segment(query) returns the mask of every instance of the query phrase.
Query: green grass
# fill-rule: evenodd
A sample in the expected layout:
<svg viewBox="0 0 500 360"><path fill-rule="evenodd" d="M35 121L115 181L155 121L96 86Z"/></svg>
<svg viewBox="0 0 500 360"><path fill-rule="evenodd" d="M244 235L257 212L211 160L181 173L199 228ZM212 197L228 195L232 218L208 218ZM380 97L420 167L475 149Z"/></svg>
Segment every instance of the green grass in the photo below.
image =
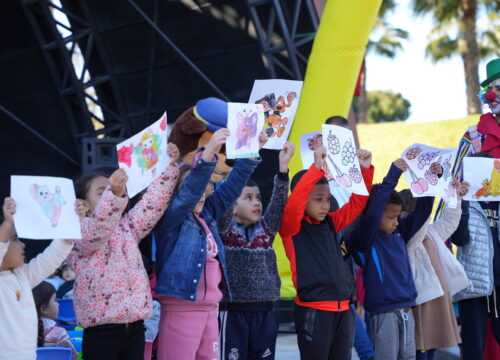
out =
<svg viewBox="0 0 500 360"><path fill-rule="evenodd" d="M480 115L472 115L465 118L448 120L436 122L420 123L409 124L402 122L398 122L375 124L361 124L357 126L357 129L360 142L360 147L372 151L373 155L373 163L376 169L375 172L374 183L380 183L390 167L391 162L398 158L406 148L415 143L420 143L440 148L457 147L461 138L468 126L477 124ZM407 186L402 176L397 188L402 189L407 187Z"/></svg>

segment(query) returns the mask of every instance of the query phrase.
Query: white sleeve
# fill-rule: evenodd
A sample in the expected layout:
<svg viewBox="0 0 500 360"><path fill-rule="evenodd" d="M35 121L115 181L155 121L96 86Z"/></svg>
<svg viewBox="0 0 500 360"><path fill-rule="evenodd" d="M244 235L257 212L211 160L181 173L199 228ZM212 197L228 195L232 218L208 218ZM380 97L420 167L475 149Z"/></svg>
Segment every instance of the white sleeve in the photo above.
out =
<svg viewBox="0 0 500 360"><path fill-rule="evenodd" d="M57 239L52 241L50 245L46 248L44 252L40 254L34 259L32 259L29 263L22 266L19 270L21 272L28 278L31 288L33 288L46 278L55 272L55 270L59 267L69 254L74 244L68 244L65 240Z"/></svg>
<svg viewBox="0 0 500 360"><path fill-rule="evenodd" d="M447 240L454 233L458 227L460 222L462 210L461 205L460 199L457 204L456 208L446 207L444 214L439 220L430 225L429 230L432 234L431 235L435 237L437 236L443 241Z"/></svg>
<svg viewBox="0 0 500 360"><path fill-rule="evenodd" d="M0 265L1 265L6 254L8 250L9 244L8 240L7 242L0 242Z"/></svg>

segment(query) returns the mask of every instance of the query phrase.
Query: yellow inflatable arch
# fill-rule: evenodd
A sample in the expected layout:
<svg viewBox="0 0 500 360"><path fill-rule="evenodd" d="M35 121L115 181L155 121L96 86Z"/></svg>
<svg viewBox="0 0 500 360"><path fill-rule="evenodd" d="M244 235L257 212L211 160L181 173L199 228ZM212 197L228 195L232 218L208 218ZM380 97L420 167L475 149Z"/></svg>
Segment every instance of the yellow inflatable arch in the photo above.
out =
<svg viewBox="0 0 500 360"><path fill-rule="evenodd" d="M327 118L333 115L339 115L347 117L368 38L376 19L382 0L327 0L309 59L299 105L289 139L296 147L296 154L291 161L290 168L291 175L302 169L302 165L299 153L300 135L307 132L321 130L321 126ZM282 280L281 298L295 298L295 290L292 283L290 266L285 254L281 239L276 239L274 245L277 256L280 275Z"/></svg>

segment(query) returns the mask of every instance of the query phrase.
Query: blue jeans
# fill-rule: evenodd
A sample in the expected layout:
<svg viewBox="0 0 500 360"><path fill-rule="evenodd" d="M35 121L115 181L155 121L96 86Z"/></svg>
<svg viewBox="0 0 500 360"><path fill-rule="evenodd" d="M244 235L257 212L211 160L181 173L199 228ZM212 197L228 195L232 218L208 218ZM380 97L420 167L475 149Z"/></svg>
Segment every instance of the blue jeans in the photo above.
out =
<svg viewBox="0 0 500 360"><path fill-rule="evenodd" d="M360 360L366 360L374 358L374 354L373 347L370 340L365 328L364 324L357 311L356 310L354 305L351 305L355 314L355 328L354 347L356 351Z"/></svg>

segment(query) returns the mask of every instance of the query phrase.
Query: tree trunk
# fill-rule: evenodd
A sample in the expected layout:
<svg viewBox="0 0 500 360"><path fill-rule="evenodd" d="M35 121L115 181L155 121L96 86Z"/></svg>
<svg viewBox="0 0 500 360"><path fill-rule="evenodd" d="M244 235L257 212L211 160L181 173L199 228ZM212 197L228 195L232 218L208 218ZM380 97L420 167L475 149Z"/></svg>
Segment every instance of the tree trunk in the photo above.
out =
<svg viewBox="0 0 500 360"><path fill-rule="evenodd" d="M477 6L477 0L461 0L461 9L463 14L461 19L459 19L460 27L460 31L463 35L463 46L458 47L463 61L466 85L467 105L467 114L476 114L481 113L481 103L477 96L480 89L479 84L478 66L479 60L479 53L478 49L476 28Z"/></svg>
<svg viewBox="0 0 500 360"><path fill-rule="evenodd" d="M356 117L358 123L367 123L368 109L369 103L368 105L368 100L366 88L366 73L367 69L366 65L366 61L365 61L360 78L360 94L358 98L358 113Z"/></svg>

